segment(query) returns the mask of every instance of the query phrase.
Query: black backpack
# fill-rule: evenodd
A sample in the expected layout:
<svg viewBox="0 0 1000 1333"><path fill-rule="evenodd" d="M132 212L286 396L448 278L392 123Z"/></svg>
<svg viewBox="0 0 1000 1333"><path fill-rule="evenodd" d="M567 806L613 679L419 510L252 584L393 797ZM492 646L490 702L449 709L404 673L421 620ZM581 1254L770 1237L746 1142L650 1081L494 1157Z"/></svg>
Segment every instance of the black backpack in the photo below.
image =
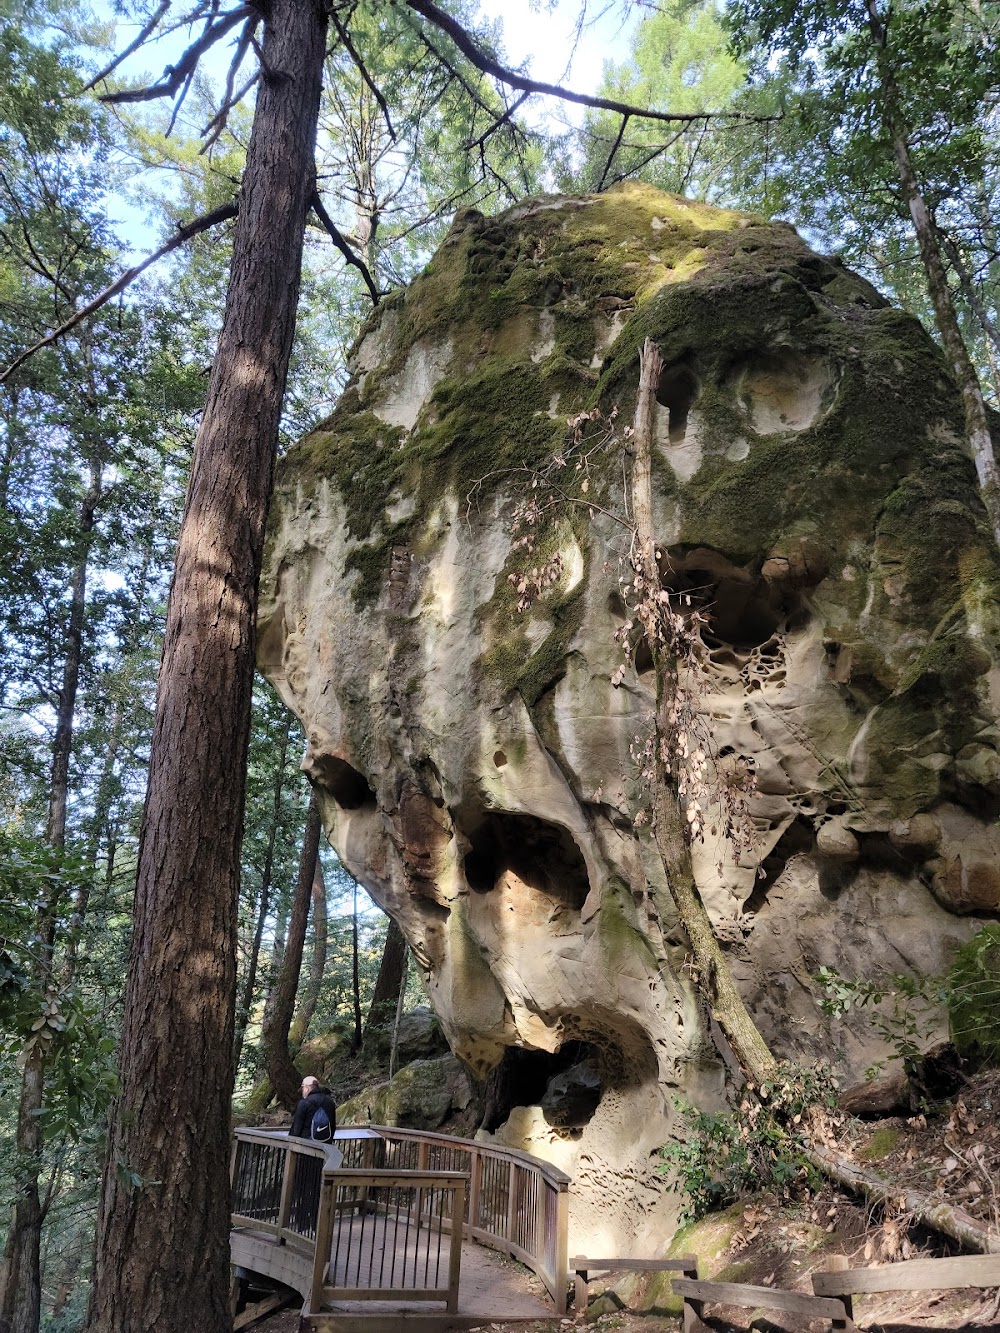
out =
<svg viewBox="0 0 1000 1333"><path fill-rule="evenodd" d="M328 1142L333 1139L333 1126L329 1115L323 1106L319 1106L314 1112L311 1123L310 1134L311 1139Z"/></svg>

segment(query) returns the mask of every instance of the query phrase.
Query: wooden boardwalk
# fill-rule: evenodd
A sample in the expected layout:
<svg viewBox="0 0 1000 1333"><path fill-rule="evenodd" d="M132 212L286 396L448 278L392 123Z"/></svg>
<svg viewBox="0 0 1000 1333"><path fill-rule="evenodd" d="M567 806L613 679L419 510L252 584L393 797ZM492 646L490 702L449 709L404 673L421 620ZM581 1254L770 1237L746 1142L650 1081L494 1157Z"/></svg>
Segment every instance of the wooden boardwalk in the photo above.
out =
<svg viewBox="0 0 1000 1333"><path fill-rule="evenodd" d="M401 1128L357 1127L336 1132L336 1143L323 1145L273 1132L239 1128L234 1146L231 1252L238 1282L257 1274L301 1294L303 1333L432 1333L493 1323L552 1319L565 1313L568 1284L567 1250L568 1178L549 1164L515 1150ZM237 1326L249 1325L254 1316L250 1311Z"/></svg>
<svg viewBox="0 0 1000 1333"><path fill-rule="evenodd" d="M317 1329L337 1329L339 1333L352 1333L356 1327L370 1329L376 1317L380 1332L393 1328L420 1329L457 1329L492 1322L513 1322L554 1318L553 1306L537 1279L522 1265L469 1240L463 1241L458 1313L451 1315L425 1301L335 1301L317 1319L303 1321ZM307 1302L312 1282L313 1256L278 1244L273 1236L240 1228L231 1233L232 1263L295 1288ZM390 1254L380 1248L371 1275L377 1277L379 1260L384 1258L386 1271L401 1274L404 1261L413 1265L414 1247L407 1254L399 1243ZM359 1276L343 1255L337 1264L331 1252L328 1274L330 1281L343 1286ZM420 1255L433 1271L434 1255ZM351 1230L360 1233L360 1223L356 1221Z"/></svg>

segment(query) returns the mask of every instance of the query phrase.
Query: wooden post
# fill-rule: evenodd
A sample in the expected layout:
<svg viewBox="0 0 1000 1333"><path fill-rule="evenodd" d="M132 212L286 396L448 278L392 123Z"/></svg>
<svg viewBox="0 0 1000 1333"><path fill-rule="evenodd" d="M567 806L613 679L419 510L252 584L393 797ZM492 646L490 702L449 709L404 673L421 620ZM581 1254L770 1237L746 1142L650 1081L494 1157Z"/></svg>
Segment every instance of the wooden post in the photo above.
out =
<svg viewBox="0 0 1000 1333"><path fill-rule="evenodd" d="M683 1314L682 1333L700 1333L704 1328L702 1317L703 1302L684 1296L683 1301Z"/></svg>
<svg viewBox="0 0 1000 1333"><path fill-rule="evenodd" d="M833 1330L854 1330L853 1311L853 1297L845 1293L841 1298L844 1305L846 1318L844 1320L834 1319L831 1322ZM841 1272L849 1270L851 1264L845 1255L830 1255L826 1267L829 1272Z"/></svg>
<svg viewBox="0 0 1000 1333"><path fill-rule="evenodd" d="M334 1178L325 1176L321 1185L320 1202L316 1228L310 1306L310 1313L318 1313L322 1308L326 1271L330 1258L335 1194L336 1190Z"/></svg>
<svg viewBox="0 0 1000 1333"><path fill-rule="evenodd" d="M518 1168L514 1161L509 1162L509 1178L508 1201L505 1237L513 1246L515 1240L519 1186Z"/></svg>
<svg viewBox="0 0 1000 1333"><path fill-rule="evenodd" d="M280 1245L286 1243L282 1234L289 1221L297 1160L294 1150L289 1145L286 1149L277 1223L278 1223L278 1241Z"/></svg>
<svg viewBox="0 0 1000 1333"><path fill-rule="evenodd" d="M561 1317L566 1314L567 1302L567 1288L569 1279L568 1266L568 1228L569 1198L568 1189L559 1189L556 1196L556 1231L554 1284L555 1290L553 1294L556 1315Z"/></svg>
<svg viewBox="0 0 1000 1333"><path fill-rule="evenodd" d="M473 1146L470 1150L470 1179L467 1238L472 1239L472 1228L478 1226L482 1165L482 1158L477 1148Z"/></svg>
<svg viewBox="0 0 1000 1333"><path fill-rule="evenodd" d="M457 1313L459 1292L463 1232L461 1225L452 1224L450 1238L449 1273L449 1285L447 1303L448 1313ZM465 1202L465 1181L460 1181L453 1190L452 1217L461 1217Z"/></svg>
<svg viewBox="0 0 1000 1333"><path fill-rule="evenodd" d="M588 1276L587 1261L585 1256L576 1256L572 1261L572 1267L575 1273L574 1284L574 1313L581 1315L585 1314L587 1306L588 1290Z"/></svg>

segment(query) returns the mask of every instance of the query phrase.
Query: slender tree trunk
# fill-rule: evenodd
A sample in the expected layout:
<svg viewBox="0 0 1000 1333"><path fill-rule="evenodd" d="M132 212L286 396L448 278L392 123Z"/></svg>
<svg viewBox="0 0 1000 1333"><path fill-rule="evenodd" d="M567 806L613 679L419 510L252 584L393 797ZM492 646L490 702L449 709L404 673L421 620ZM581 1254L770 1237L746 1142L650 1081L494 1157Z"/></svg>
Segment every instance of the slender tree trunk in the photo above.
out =
<svg viewBox="0 0 1000 1333"><path fill-rule="evenodd" d="M398 990L391 1039L389 1061L389 1078L392 1079L396 1071L398 1053L399 1031L404 1009L409 954L404 943L404 951L402 973Z"/></svg>
<svg viewBox="0 0 1000 1333"><path fill-rule="evenodd" d="M902 116L900 95L890 60L887 21L880 15L876 0L867 0L870 34L876 50L876 63L881 84L883 120L891 141L903 194L911 216L939 332L962 398L967 438L975 462L982 496L996 538L1000 542L1000 476L995 459L989 419L978 376L963 339L941 251L937 229L919 187L910 152L908 131Z"/></svg>
<svg viewBox="0 0 1000 1333"><path fill-rule="evenodd" d="M69 787L69 768L72 748L74 715L78 689L86 611L86 592L90 543L103 486L103 472L101 463L91 461L89 487L82 500L79 519L80 553L71 581L71 598L66 634L66 647L53 744L46 839L52 847L64 847Z"/></svg>
<svg viewBox="0 0 1000 1333"><path fill-rule="evenodd" d="M243 181L225 317L196 443L168 610L138 861L134 926L121 1044L121 1090L112 1118L100 1209L97 1260L88 1328L106 1333L223 1333L229 1329L229 1179L238 885L259 574L279 422L295 319L306 211L314 186L314 148L328 16L320 0L270 0L264 27L261 80Z"/></svg>
<svg viewBox="0 0 1000 1333"><path fill-rule="evenodd" d="M695 883L684 819L666 760L674 740L672 706L679 686L676 661L657 635L652 611L660 589L652 506L651 466L656 394L663 365L659 349L647 339L640 358L640 381L634 428L631 494L638 555L650 615L640 614L655 668L657 691L654 745L656 770L653 798L653 834L673 904L686 932L699 975L699 981L713 1013L749 1080L759 1085L774 1069L776 1062L752 1020L734 982Z"/></svg>
<svg viewBox="0 0 1000 1333"><path fill-rule="evenodd" d="M354 1020L354 1029L352 1041L352 1053L360 1050L362 1042L362 1014L360 990L359 941L357 881L353 881L352 931L352 989Z"/></svg>
<svg viewBox="0 0 1000 1333"><path fill-rule="evenodd" d="M299 1098L300 1076L294 1065L289 1049L289 1035L299 981L312 889L317 863L321 823L317 799L314 791L309 803L296 886L281 972L278 978L271 1014L266 1017L262 1037L267 1073L278 1098L288 1110L293 1110Z"/></svg>
<svg viewBox="0 0 1000 1333"><path fill-rule="evenodd" d="M377 979L364 1030L364 1040L366 1044L377 1030L385 1031L393 1020L400 992L403 986L407 960L407 948L405 939L394 919L390 917Z"/></svg>
<svg viewBox="0 0 1000 1333"><path fill-rule="evenodd" d="M274 781L272 813L261 876L261 885L256 926L242 998L237 1010L234 1049L234 1069L238 1070L255 990L260 953L267 916L270 908L270 892L273 874L274 852L280 817L291 728L291 714L286 714L280 745L279 758Z"/></svg>
<svg viewBox="0 0 1000 1333"><path fill-rule="evenodd" d="M17 1195L5 1245L3 1269L0 1273L0 1332L5 1333L38 1333L41 1303L41 1232L44 1215L38 1186L44 1140L42 1115L45 1085L45 1047L39 1039L32 1042L21 1075L16 1142L18 1154ZM92 460L89 466L89 486L82 499L78 524L79 555L71 579L71 596L65 635L65 652L52 751L46 840L56 851L64 848L69 788L69 772L86 615L87 579L91 538L102 493L102 465ZM41 994L51 986L59 885L54 881L36 913L36 932L39 948L35 979Z"/></svg>
<svg viewBox="0 0 1000 1333"><path fill-rule="evenodd" d="M313 940L308 977L289 1032L289 1047L296 1054L304 1041L319 998L326 967L328 947L328 919L325 878L321 861L317 857L312 886L312 908Z"/></svg>

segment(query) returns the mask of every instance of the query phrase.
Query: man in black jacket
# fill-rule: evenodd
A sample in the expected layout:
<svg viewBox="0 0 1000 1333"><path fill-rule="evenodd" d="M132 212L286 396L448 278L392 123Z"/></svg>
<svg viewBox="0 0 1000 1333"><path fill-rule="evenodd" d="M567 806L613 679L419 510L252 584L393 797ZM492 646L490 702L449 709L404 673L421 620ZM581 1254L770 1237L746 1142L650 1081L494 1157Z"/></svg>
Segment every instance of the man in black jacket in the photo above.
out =
<svg viewBox="0 0 1000 1333"><path fill-rule="evenodd" d="M314 1119L318 1111L324 1111L329 1124L329 1133L316 1134L316 1137L328 1141L332 1140L336 1125L336 1104L328 1088L321 1086L317 1077L309 1075L304 1078L301 1085L302 1097L296 1106L289 1132L290 1136L307 1138L314 1137L313 1130Z"/></svg>

